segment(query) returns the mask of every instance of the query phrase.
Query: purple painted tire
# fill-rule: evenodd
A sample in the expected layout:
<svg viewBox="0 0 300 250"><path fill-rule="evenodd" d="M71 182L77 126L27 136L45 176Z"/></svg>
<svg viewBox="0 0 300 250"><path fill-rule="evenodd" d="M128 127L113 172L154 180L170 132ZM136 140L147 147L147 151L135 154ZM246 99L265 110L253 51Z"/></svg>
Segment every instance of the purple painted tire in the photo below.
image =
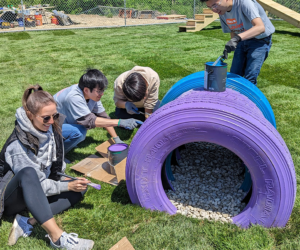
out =
<svg viewBox="0 0 300 250"><path fill-rule="evenodd" d="M240 157L249 168L253 183L252 195L248 204L242 212L233 218L234 223L244 228L252 224L259 224L265 227L284 227L289 219L295 201L296 191L296 183L295 172L291 156L288 149L280 135L270 122L265 119L262 113L252 101L237 91L229 89L222 93L194 90L188 91L175 100L163 106L147 119L141 127L132 141L127 160L126 171L127 189L132 202L147 209L164 211L172 214L176 214L176 209L168 199L163 188L161 178L162 165L168 154L180 145L196 141L203 141L217 144L227 148Z"/></svg>

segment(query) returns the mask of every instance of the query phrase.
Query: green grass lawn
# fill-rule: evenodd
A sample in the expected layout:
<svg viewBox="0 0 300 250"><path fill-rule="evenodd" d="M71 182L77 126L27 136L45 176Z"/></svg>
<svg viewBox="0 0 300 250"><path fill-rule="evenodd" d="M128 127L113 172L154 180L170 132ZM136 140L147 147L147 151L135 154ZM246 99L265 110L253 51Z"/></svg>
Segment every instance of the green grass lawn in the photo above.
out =
<svg viewBox="0 0 300 250"><path fill-rule="evenodd" d="M107 29L74 30L4 34L0 34L0 66L1 70L0 83L1 92L0 105L0 146L2 147L13 129L16 109L20 106L23 92L29 84L39 83L43 88L53 94L61 89L77 83L85 68L92 67L99 69L106 75L109 81L109 86L102 99L108 114L114 118L113 83L118 75L136 65L149 66L159 73L161 80L159 99L161 99L172 85L182 78L192 73L203 70L205 61L213 61L222 53L225 44L229 39L229 35L222 33L219 23L215 22L206 29L196 33L178 33L178 25L147 26ZM297 195L294 210L287 226L281 229L265 229L255 225L246 231L233 225L187 218L181 215L172 216L159 212L152 212L131 204L124 181L117 187L102 183L102 191L89 189L83 201L74 208L55 217L57 222L65 231L78 233L81 238L87 238L95 241L95 249L108 249L125 235L136 249L289 249L300 249L300 194ZM299 68L300 30L284 22L274 22L276 32L273 37L273 44L269 57L263 66L258 81L258 86L267 97L275 114L278 130L285 141L292 155L299 184L300 170L300 130L300 73ZM0 249L46 249L50 243L44 238L45 232L40 226L35 226L32 236L20 239L13 248L6 245L13 217L3 217L0 228ZM107 140L108 135L102 128L88 131L87 139L66 156L76 163L96 152L94 147ZM117 134L129 144L136 133L117 129ZM67 174L81 176L69 169L72 164L68 164ZM227 61L230 69L232 54Z"/></svg>

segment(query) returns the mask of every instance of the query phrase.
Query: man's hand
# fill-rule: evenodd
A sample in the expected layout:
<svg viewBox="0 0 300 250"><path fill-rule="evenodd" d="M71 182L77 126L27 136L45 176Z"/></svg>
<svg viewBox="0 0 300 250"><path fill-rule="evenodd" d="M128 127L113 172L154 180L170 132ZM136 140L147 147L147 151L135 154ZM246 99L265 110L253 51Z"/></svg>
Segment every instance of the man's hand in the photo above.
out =
<svg viewBox="0 0 300 250"><path fill-rule="evenodd" d="M226 50L227 53L231 53L233 50L234 52L239 42L241 41L241 37L238 35L236 35L228 41L225 46L225 50L224 51ZM226 56L227 56L228 58L227 54L225 55L224 53L225 59L227 59Z"/></svg>
<svg viewBox="0 0 300 250"><path fill-rule="evenodd" d="M224 49L223 54L222 56L223 60L228 59L228 53L226 49Z"/></svg>
<svg viewBox="0 0 300 250"><path fill-rule="evenodd" d="M139 120L133 119L135 118L132 118L128 119L120 119L118 125L120 127L126 128L127 129L132 130L138 126L139 124L143 124L143 122Z"/></svg>
<svg viewBox="0 0 300 250"><path fill-rule="evenodd" d="M132 115L134 114L138 114L138 108L131 102L126 102L125 106L127 113Z"/></svg>
<svg viewBox="0 0 300 250"><path fill-rule="evenodd" d="M78 180L75 180L68 183L68 187L69 191L80 192L84 191L87 187L87 183L90 183L90 181L82 177L78 177L77 176Z"/></svg>

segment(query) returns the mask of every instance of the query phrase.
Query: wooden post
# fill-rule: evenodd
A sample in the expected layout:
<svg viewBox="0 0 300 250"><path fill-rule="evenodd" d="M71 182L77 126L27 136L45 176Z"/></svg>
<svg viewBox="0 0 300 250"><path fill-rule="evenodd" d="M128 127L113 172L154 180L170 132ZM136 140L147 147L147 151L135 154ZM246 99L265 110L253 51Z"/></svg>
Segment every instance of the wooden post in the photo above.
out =
<svg viewBox="0 0 300 250"><path fill-rule="evenodd" d="M124 0L124 12L125 24L125 28L126 26L126 0Z"/></svg>

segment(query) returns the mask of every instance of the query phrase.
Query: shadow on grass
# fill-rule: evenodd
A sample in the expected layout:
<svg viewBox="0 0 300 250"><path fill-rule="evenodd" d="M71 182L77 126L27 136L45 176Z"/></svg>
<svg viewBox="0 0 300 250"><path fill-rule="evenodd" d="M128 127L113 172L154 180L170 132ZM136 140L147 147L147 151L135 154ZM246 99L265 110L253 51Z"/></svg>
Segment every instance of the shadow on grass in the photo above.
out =
<svg viewBox="0 0 300 250"><path fill-rule="evenodd" d="M277 30L275 31L277 35L278 34L289 35L293 36L300 37L300 33L298 32L294 32L283 30Z"/></svg>
<svg viewBox="0 0 300 250"><path fill-rule="evenodd" d="M79 161L80 161L86 158L91 155L93 154L91 153L78 153L72 152L72 150L64 157L71 161L72 165L73 163L73 162L78 160ZM94 154L97 154L96 150Z"/></svg>
<svg viewBox="0 0 300 250"><path fill-rule="evenodd" d="M114 202L121 203L122 205L131 204L131 201L128 193L127 190L126 182L123 179L119 184L114 190L111 196L111 201Z"/></svg>
<svg viewBox="0 0 300 250"><path fill-rule="evenodd" d="M7 37L9 41L10 40L24 40L31 39L31 35L30 37L29 33L25 32L17 32L15 33L6 33L2 36L5 37Z"/></svg>
<svg viewBox="0 0 300 250"><path fill-rule="evenodd" d="M74 32L70 30L55 30L57 31L53 31L53 35L56 36L64 36L75 35L75 32Z"/></svg>
<svg viewBox="0 0 300 250"><path fill-rule="evenodd" d="M13 223L15 216L12 215L12 216L3 215L0 221L0 228L2 225L2 221L9 222L9 223ZM21 214L24 216L28 217L28 216Z"/></svg>
<svg viewBox="0 0 300 250"><path fill-rule="evenodd" d="M93 153L81 153L75 152L73 151L77 148L87 148L90 144L94 144L98 145L102 144L105 140L95 140L93 137L89 136L83 141L84 142L79 143L77 147L73 148L72 150L67 153L65 157L72 162L78 160L82 160L91 155ZM95 149L95 154L97 153Z"/></svg>
<svg viewBox="0 0 300 250"><path fill-rule="evenodd" d="M221 25L215 25L213 26L211 28L211 26L207 28L204 28L203 31L206 30L206 31L211 30L221 29Z"/></svg>
<svg viewBox="0 0 300 250"><path fill-rule="evenodd" d="M84 203L84 200L82 200L82 201L78 203L75 205L76 209L80 209L81 208L86 209L90 209L88 210L94 209L94 205L89 203ZM72 209L72 208L73 207L69 208Z"/></svg>
<svg viewBox="0 0 300 250"><path fill-rule="evenodd" d="M134 131L135 130L130 130L123 128L119 127L115 127L115 130L117 134L120 138L122 140L128 140L132 137L131 136ZM119 118L116 118L115 113L116 112L112 112L110 114L109 112L109 116L113 119L117 119ZM110 138L110 136L108 133L108 138Z"/></svg>
<svg viewBox="0 0 300 250"><path fill-rule="evenodd" d="M15 217L15 215L6 215L4 214L0 221L0 224L2 220L9 222L13 222L13 221ZM26 217L30 217L29 211L26 207L25 209L19 212L18 213L18 214Z"/></svg>
<svg viewBox="0 0 300 250"><path fill-rule="evenodd" d="M100 144L104 142L106 140L102 139L100 140L96 140L91 136L87 136L84 141L80 142L78 145L78 147L83 148L83 147L87 147L91 144L93 143Z"/></svg>

